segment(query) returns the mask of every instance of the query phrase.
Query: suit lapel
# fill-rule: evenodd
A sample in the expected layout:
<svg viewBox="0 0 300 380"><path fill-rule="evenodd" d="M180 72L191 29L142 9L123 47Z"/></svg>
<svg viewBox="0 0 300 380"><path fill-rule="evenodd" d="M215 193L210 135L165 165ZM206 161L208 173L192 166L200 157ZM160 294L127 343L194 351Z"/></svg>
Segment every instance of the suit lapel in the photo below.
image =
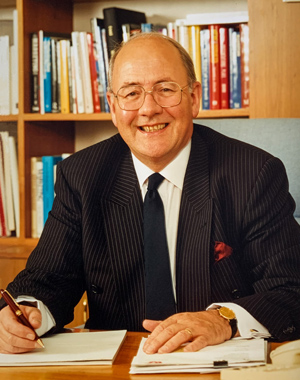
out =
<svg viewBox="0 0 300 380"><path fill-rule="evenodd" d="M209 181L208 149L204 141L198 134L194 132L192 140L192 145L190 157L185 178L181 202L177 241L176 264L176 282L177 304L178 312L183 311L196 311L205 309L210 302L210 280L209 265L210 237L213 202L210 198Z"/></svg>
<svg viewBox="0 0 300 380"><path fill-rule="evenodd" d="M128 150L121 159L120 164L114 175L114 184L111 188L110 194L107 194L108 199L103 199L102 209L104 213L104 217L108 248L115 283L117 288L117 292L120 296L119 302L123 310L124 317L129 330L136 330L141 324L144 317L144 280L143 247L142 218L142 199L136 174L134 168L130 151Z"/></svg>

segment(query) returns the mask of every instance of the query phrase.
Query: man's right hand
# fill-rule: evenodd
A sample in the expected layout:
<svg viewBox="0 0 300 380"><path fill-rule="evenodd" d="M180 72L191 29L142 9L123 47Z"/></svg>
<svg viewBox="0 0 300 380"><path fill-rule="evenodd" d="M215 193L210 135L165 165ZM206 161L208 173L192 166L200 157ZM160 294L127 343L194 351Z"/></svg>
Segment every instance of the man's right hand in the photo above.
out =
<svg viewBox="0 0 300 380"><path fill-rule="evenodd" d="M29 352L36 348L40 348L40 346L35 340L35 336L31 329L21 324L9 306L3 308L0 312L0 353L8 354ZM24 315L29 321L33 328L38 329L41 325L42 321L42 317L40 311L35 307L19 305Z"/></svg>

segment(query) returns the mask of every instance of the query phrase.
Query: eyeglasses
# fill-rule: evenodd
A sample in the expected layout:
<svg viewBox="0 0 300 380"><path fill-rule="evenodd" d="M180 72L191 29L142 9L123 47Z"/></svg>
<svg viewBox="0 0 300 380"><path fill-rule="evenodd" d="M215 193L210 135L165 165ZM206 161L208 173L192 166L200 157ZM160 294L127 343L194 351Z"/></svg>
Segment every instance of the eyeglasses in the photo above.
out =
<svg viewBox="0 0 300 380"><path fill-rule="evenodd" d="M181 88L177 83L173 82L162 82L154 85L150 91L146 91L142 86L138 85L129 85L121 87L116 94L112 93L117 99L119 107L124 110L128 111L132 111L137 110L142 107L145 99L146 94L151 94L154 100L159 106L164 108L176 106L181 103L182 97L182 93L185 88L189 86L189 84Z"/></svg>

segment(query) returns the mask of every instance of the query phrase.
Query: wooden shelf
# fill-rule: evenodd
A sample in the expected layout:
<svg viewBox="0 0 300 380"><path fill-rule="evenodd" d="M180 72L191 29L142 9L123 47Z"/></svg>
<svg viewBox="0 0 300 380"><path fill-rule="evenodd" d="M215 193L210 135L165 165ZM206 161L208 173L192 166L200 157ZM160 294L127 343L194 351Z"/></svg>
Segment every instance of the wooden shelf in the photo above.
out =
<svg viewBox="0 0 300 380"><path fill-rule="evenodd" d="M0 115L0 122L17 122L18 120L18 115Z"/></svg>
<svg viewBox="0 0 300 380"><path fill-rule="evenodd" d="M57 114L49 113L42 114L36 113L27 113L23 115L24 121L111 121L111 114L109 113L78 114L73 114L71 113L67 114L55 113ZM197 117L202 119L211 118L230 118L245 117L249 117L249 108L243 108L241 109L232 109L210 110L200 111Z"/></svg>

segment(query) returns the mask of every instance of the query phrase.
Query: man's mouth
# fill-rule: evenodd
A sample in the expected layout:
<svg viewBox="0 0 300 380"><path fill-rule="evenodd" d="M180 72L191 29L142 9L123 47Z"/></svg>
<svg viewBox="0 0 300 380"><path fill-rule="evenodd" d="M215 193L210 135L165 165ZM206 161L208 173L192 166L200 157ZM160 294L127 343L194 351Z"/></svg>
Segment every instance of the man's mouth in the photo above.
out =
<svg viewBox="0 0 300 380"><path fill-rule="evenodd" d="M141 130L147 132L155 132L163 129L169 124L165 123L163 124L159 124L151 126L144 126L140 127Z"/></svg>

